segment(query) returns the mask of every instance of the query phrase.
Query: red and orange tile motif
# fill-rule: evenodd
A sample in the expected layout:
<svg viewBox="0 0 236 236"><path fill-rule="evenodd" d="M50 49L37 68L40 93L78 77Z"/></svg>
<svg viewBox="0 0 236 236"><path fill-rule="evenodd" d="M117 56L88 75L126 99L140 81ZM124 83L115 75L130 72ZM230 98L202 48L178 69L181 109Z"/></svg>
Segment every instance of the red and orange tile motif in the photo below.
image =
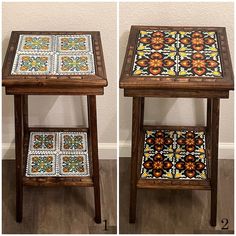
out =
<svg viewBox="0 0 236 236"><path fill-rule="evenodd" d="M138 40L137 47L133 68L133 75L140 76L158 76L201 77L211 77L222 78L222 70L220 56L218 50L219 49L216 32L190 31L192 32L174 31L166 31L148 30L146 31L140 31Z"/></svg>
<svg viewBox="0 0 236 236"><path fill-rule="evenodd" d="M161 179L190 179L199 180L207 178L206 157L205 152L205 136L204 132L196 131L191 131L183 130L179 131L167 130L147 130L145 134L144 150L141 168L141 178L145 178L150 179L150 178Z"/></svg>

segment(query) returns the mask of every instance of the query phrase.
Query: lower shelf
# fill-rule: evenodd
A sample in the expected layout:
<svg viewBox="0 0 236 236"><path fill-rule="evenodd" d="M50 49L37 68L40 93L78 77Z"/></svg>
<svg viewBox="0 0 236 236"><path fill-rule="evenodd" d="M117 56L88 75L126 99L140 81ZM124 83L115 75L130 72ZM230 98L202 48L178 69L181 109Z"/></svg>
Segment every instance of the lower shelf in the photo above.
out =
<svg viewBox="0 0 236 236"><path fill-rule="evenodd" d="M55 186L59 185L68 186L93 186L93 181L91 177L88 139L87 134L87 129L57 129L59 128L53 129L42 128L40 129L34 128L29 132L27 149L25 157L25 175L23 178L24 185L41 186Z"/></svg>
<svg viewBox="0 0 236 236"><path fill-rule="evenodd" d="M189 128L177 129L166 128L150 129L144 129L144 146L141 165L140 176L136 187L145 188L159 188L164 187L175 188L175 187L188 188L190 184L195 188L203 188L205 189L210 188L210 182L208 176L208 163L206 149L206 137L204 129Z"/></svg>

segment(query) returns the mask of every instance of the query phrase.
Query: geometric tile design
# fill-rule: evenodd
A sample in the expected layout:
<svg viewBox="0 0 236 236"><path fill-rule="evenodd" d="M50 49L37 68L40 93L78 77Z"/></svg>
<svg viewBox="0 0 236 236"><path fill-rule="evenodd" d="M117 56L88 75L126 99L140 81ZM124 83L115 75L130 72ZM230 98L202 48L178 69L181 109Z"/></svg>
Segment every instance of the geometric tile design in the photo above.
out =
<svg viewBox="0 0 236 236"><path fill-rule="evenodd" d="M61 35L57 37L57 42L58 52L66 53L67 52L92 52L91 37L91 35L76 35L72 36L68 35Z"/></svg>
<svg viewBox="0 0 236 236"><path fill-rule="evenodd" d="M178 179L199 180L207 179L206 147L205 149L205 133L201 131L191 131L183 130L179 131L169 130L148 130L145 132L144 151L142 160L141 171L141 178L152 179Z"/></svg>
<svg viewBox="0 0 236 236"><path fill-rule="evenodd" d="M138 76L174 76L187 77L185 76L194 77L211 77L222 78L223 73L222 69L216 32L196 31L182 32L184 31L173 31L151 30L141 31L140 30L137 45L137 49L133 67L132 74Z"/></svg>
<svg viewBox="0 0 236 236"><path fill-rule="evenodd" d="M29 154L28 159L28 170L31 174L33 176L52 176L56 174L56 155L54 154Z"/></svg>
<svg viewBox="0 0 236 236"><path fill-rule="evenodd" d="M31 132L30 137L30 141L29 150L32 151L55 151L56 149L56 139L57 137L55 133L51 132Z"/></svg>
<svg viewBox="0 0 236 236"><path fill-rule="evenodd" d="M86 156L82 154L61 154L59 155L60 171L59 169L60 173L59 174L64 176L81 175L86 175L88 170L88 169L84 167L84 164L86 160Z"/></svg>
<svg viewBox="0 0 236 236"><path fill-rule="evenodd" d="M16 75L88 75L95 74L94 62L92 44L92 40L91 35L20 35L16 53L13 65L11 74Z"/></svg>
<svg viewBox="0 0 236 236"><path fill-rule="evenodd" d="M88 144L87 143L87 132L31 132L30 137L26 171L26 176L30 177L57 176L89 176Z"/></svg>
<svg viewBox="0 0 236 236"><path fill-rule="evenodd" d="M72 56L70 55L63 54L57 56L57 70L59 74L77 74L79 73L80 75L85 74L89 74L93 73L94 69L93 63L91 63L93 60L93 55L91 54L85 54Z"/></svg>
<svg viewBox="0 0 236 236"><path fill-rule="evenodd" d="M51 55L47 55L27 54L17 54L15 58L15 62L14 71L20 71L20 74L32 74L30 75L49 74L50 72L50 68L52 68L53 60Z"/></svg>

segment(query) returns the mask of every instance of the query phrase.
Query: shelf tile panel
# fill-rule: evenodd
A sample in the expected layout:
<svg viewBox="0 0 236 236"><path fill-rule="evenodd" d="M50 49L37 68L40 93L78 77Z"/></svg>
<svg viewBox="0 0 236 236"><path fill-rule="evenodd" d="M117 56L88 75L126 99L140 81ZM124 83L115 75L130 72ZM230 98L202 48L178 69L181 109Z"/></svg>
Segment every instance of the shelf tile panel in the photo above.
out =
<svg viewBox="0 0 236 236"><path fill-rule="evenodd" d="M145 31L143 30L139 32L137 44L137 48L133 66L132 74L136 76L162 76L199 77L211 77L222 78L223 75L216 32L206 31L175 31L149 30Z"/></svg>
<svg viewBox="0 0 236 236"><path fill-rule="evenodd" d="M141 167L141 173L140 177L147 179L178 179L199 180L203 180L207 178L206 148L205 147L205 133L200 131L194 131L182 130L178 131L170 130L147 130L145 133L144 149Z"/></svg>
<svg viewBox="0 0 236 236"><path fill-rule="evenodd" d="M13 65L11 74L16 75L91 75L95 74L94 59L93 55L92 40L91 35L85 35L20 35L16 53Z"/></svg>
<svg viewBox="0 0 236 236"><path fill-rule="evenodd" d="M87 143L87 132L31 132L30 135L29 147L28 151L26 172L26 176L31 177L62 176L89 176L88 144Z"/></svg>

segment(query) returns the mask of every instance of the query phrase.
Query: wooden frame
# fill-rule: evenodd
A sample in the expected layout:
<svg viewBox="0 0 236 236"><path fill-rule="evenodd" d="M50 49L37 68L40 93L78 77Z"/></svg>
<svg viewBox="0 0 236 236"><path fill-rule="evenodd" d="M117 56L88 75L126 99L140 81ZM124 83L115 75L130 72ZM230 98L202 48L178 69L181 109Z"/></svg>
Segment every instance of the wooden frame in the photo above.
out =
<svg viewBox="0 0 236 236"><path fill-rule="evenodd" d="M3 86L6 86L6 94L53 94L58 95L61 93L65 94L69 94L86 95L86 91L90 95L99 95L103 94L103 88L107 86L107 82L104 59L103 54L101 41L100 32L96 31L66 31L68 32L60 31L13 31L10 39L6 55L3 66L3 73L2 71L3 79ZM90 34L92 37L93 49L95 68L95 75L26 75L11 75L11 71L13 64L14 59L17 48L19 37L22 34L53 35L55 34L60 35L71 35Z"/></svg>
<svg viewBox="0 0 236 236"><path fill-rule="evenodd" d="M211 193L211 217L210 222L212 226L216 226L217 220L217 186L218 164L218 150L219 128L219 104L220 98L229 98L229 90L234 90L234 82L232 65L229 50L226 33L226 29L222 27L179 27L157 26L131 26L130 34L120 79L120 88L124 88L124 96L133 97L132 130L131 177L130 202L130 215L129 219L130 223L135 223L136 217L136 211L137 189L141 188L162 189L170 189L209 190ZM133 76L132 69L136 52L136 47L138 36L140 30L157 30L190 31L215 31L217 35L219 46L219 51L222 64L223 76L218 79L210 77L209 78L200 76L196 78L190 77L166 76ZM152 179L144 179L140 178L141 159L143 154L144 130L149 128L152 129L164 128L168 129L179 129L204 130L206 134L206 152L208 171L208 175L206 180L174 180ZM207 98L207 123L205 127L161 126L152 126L143 124L144 108L144 101L145 97L162 97L167 98L171 97L178 98Z"/></svg>
<svg viewBox="0 0 236 236"><path fill-rule="evenodd" d="M11 36L2 71L3 75L3 84L6 88L6 94L14 95L15 123L16 176L16 221L21 223L23 214L23 186L69 186L94 187L95 219L95 223L101 223L101 209L100 196L99 173L97 126L96 95L102 95L104 92L104 88L107 84L106 74L101 42L100 33L95 31L65 32L52 31L48 32L30 31L13 31ZM93 49L95 68L95 75L66 75L51 75L47 76L43 75L11 75L11 71L18 43L20 34L29 34L50 35L54 34L65 35L91 34L92 38ZM30 131L65 131L80 131L87 132L88 140L88 150L90 166L90 176L86 177L25 177ZM28 95L86 95L88 108L88 128L55 128L29 127L28 120Z"/></svg>

